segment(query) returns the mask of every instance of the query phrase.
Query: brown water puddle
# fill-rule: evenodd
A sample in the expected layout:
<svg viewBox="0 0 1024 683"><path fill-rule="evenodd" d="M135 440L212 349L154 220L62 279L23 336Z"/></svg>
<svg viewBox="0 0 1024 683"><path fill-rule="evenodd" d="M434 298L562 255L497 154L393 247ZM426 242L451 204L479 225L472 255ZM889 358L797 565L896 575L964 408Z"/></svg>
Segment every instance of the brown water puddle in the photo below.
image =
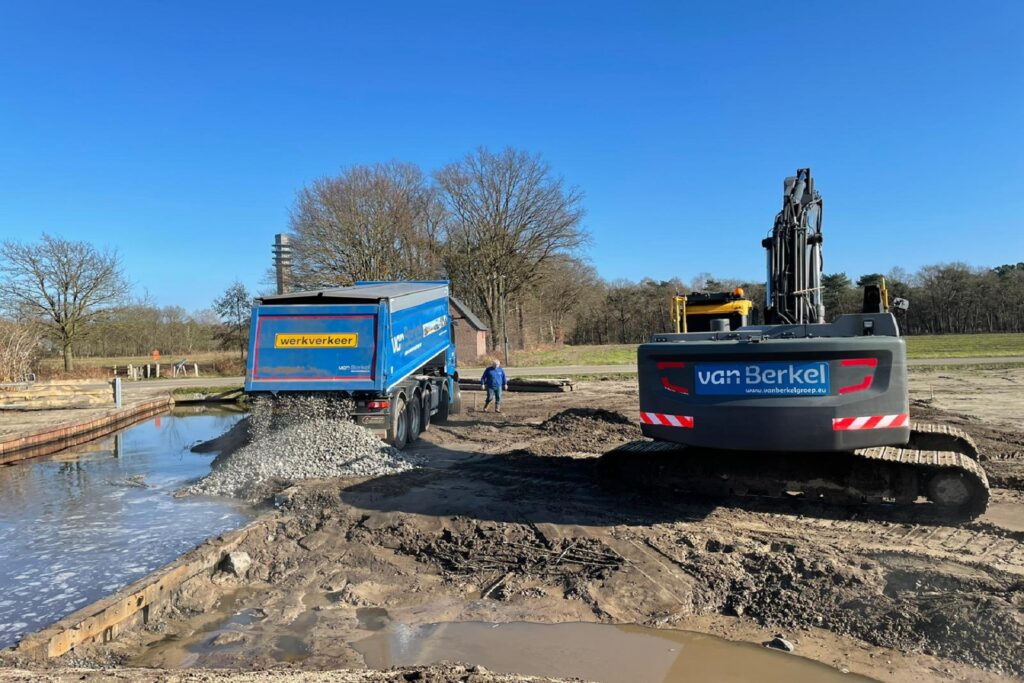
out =
<svg viewBox="0 0 1024 683"><path fill-rule="evenodd" d="M607 683L633 683L640 681L671 683L715 681L721 683L815 683L833 681L873 681L860 675L847 674L812 660L747 643L738 643L699 633L634 626L585 623L546 624L519 622L496 624L477 622L453 622L415 626L396 624L354 644L370 668L437 663L446 660L480 664L496 672L579 678Z"/></svg>
<svg viewBox="0 0 1024 683"><path fill-rule="evenodd" d="M843 673L823 663L749 643L735 642L695 632L648 628L639 626L584 623L545 624L528 622L495 623L479 622L451 622L410 625L394 621L384 608L367 607L354 610L356 629L349 631L349 646L362 656L368 668L381 669L456 661L479 664L497 672L584 679L606 683L717 681L727 683L791 683L872 681L864 676ZM269 656L269 662L298 664L315 654L311 645L314 631L324 625L320 617L333 611L314 608L301 613L287 625L272 625L261 608L237 609L246 591L231 594L186 637L169 636L149 647L147 651L130 663L137 666L218 668L249 659L245 653L255 648Z"/></svg>

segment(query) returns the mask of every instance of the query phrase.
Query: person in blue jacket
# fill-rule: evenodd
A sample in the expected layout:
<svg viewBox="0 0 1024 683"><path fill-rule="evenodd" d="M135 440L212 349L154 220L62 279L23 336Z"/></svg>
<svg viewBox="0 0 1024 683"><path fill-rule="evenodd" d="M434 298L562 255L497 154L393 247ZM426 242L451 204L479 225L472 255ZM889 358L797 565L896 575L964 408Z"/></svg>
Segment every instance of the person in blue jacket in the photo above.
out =
<svg viewBox="0 0 1024 683"><path fill-rule="evenodd" d="M481 385L487 390L487 395L483 409L486 413L488 405L493 401L495 402L495 411L501 414L502 391L507 389L507 380L505 372L500 366L499 360L494 360L491 364L484 372L481 378Z"/></svg>

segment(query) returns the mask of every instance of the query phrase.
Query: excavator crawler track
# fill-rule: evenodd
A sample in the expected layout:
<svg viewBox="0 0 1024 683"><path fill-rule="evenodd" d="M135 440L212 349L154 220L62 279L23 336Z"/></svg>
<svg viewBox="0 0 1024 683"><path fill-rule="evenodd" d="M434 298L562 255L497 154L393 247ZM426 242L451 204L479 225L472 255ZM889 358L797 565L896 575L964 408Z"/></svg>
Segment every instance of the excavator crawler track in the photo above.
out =
<svg viewBox="0 0 1024 683"><path fill-rule="evenodd" d="M662 441L633 441L604 454L599 465L603 482L610 487L638 491L659 490L705 497L725 498L734 497L802 498L826 504L912 506L917 509L927 504L944 519L967 521L976 517L986 510L990 489L985 472L977 461L978 449L969 435L955 427L914 422L907 447L876 447L847 452L793 452L731 451L693 447Z"/></svg>

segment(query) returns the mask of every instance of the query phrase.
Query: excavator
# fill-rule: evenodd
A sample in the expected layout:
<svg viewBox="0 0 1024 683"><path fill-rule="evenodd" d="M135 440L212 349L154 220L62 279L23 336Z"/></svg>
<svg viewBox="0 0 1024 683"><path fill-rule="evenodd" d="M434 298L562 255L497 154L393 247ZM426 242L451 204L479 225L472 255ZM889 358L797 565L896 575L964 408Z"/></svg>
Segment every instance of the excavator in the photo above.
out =
<svg viewBox="0 0 1024 683"><path fill-rule="evenodd" d="M639 415L643 438L602 454L599 465L606 481L643 490L653 487L702 496L796 498L841 505L929 506L944 518L972 519L986 510L989 494L987 476L978 462L978 448L969 435L953 426L917 422L910 418L905 345L893 309L907 306L903 300L890 302L884 283L865 286L862 311L826 320L822 283L822 198L807 167L784 180L783 206L762 245L766 252L767 277L762 324L735 326L729 316L711 319L706 330L656 334L638 349Z"/></svg>

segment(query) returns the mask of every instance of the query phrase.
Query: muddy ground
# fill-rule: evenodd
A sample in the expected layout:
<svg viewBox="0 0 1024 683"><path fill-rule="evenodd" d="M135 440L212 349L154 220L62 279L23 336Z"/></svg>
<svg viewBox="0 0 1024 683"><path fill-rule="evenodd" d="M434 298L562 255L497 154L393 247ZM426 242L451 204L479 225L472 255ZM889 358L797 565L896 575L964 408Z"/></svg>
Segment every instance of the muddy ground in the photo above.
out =
<svg viewBox="0 0 1024 683"><path fill-rule="evenodd" d="M408 625L455 621L636 623L659 628L687 629L757 644L782 634L796 645L796 654L854 673L892 681L958 680L979 681L1013 680L1024 675L1024 438L1015 424L1024 408L1024 370L965 370L955 372L915 372L911 379L914 418L957 423L979 440L994 487L990 512L976 521L949 527L921 515L880 508L850 510L796 502L672 500L646 492L612 493L598 485L595 453L637 437L635 384L627 381L590 382L567 394L509 394L503 415L474 411L474 394L463 394L467 412L446 426L434 425L414 448L429 463L421 469L371 480L307 482L279 494L271 532L249 537L242 546L254 562L243 579L221 572L189 583L170 614L109 645L91 647L63 663L156 667L229 667L247 671L285 666L310 671L363 667L364 657L354 645L381 626L367 616ZM437 674L435 680L464 680L466 675Z"/></svg>

